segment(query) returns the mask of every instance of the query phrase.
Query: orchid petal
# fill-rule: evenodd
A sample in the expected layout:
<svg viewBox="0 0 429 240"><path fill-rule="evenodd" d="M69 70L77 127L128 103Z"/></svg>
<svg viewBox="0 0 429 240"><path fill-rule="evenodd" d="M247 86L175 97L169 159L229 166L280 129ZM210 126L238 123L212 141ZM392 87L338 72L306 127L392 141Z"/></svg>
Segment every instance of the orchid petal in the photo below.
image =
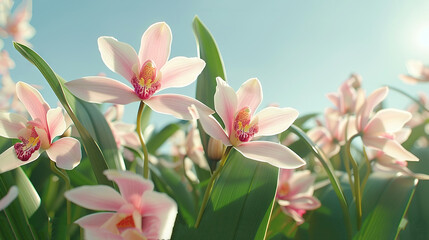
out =
<svg viewBox="0 0 429 240"><path fill-rule="evenodd" d="M30 163L38 158L41 152L41 150L40 149L35 151L27 161L23 161L18 158L16 152L13 145L11 147L2 153L0 155L0 173L3 173L21 166Z"/></svg>
<svg viewBox="0 0 429 240"><path fill-rule="evenodd" d="M124 239L121 235L115 234L107 230L102 228L102 229L87 228L84 232L84 239L97 239L116 240L122 240Z"/></svg>
<svg viewBox="0 0 429 240"><path fill-rule="evenodd" d="M150 99L144 100L144 101L151 109L157 112L172 115L177 118L187 120L192 120L193 118L188 109L191 105L195 105L200 115L209 115L214 113L214 111L199 101L193 98L182 95L174 94L163 94L161 95L152 96Z"/></svg>
<svg viewBox="0 0 429 240"><path fill-rule="evenodd" d="M403 128L404 125L412 118L412 114L406 111L399 110L395 109L382 109L375 114L368 123L365 129L365 132L386 132L391 133L396 132Z"/></svg>
<svg viewBox="0 0 429 240"><path fill-rule="evenodd" d="M82 157L81 151L81 147L80 143L77 139L69 137L65 137L56 141L46 150L47 154L52 161L56 162L56 164L59 168L67 170L71 170L79 164Z"/></svg>
<svg viewBox="0 0 429 240"><path fill-rule="evenodd" d="M0 211L4 209L8 206L9 206L12 201L17 198L18 194L18 188L16 186L12 186L9 190L7 194L2 198L0 200Z"/></svg>
<svg viewBox="0 0 429 240"><path fill-rule="evenodd" d="M262 88L260 82L257 78L252 78L243 83L237 92L237 109L240 110L245 107L249 107L251 110L251 114L255 113L262 100L263 96Z"/></svg>
<svg viewBox="0 0 429 240"><path fill-rule="evenodd" d="M137 54L135 50L129 44L121 42L116 39L112 37L99 37L98 42L99 49L103 61L110 70L119 74L129 81L137 74L132 69L136 70L139 68L138 64L139 62Z"/></svg>
<svg viewBox="0 0 429 240"><path fill-rule="evenodd" d="M226 146L231 146L231 144L229 138L226 134L224 130L214 117L211 115L208 116L204 115L200 115L200 122L205 132L213 138L220 140Z"/></svg>
<svg viewBox="0 0 429 240"><path fill-rule="evenodd" d="M143 64L145 61L150 60L154 61L157 68L162 68L167 61L169 57L170 53L172 36L170 27L164 22L160 22L152 25L148 28L142 36L140 49L139 54L140 64Z"/></svg>
<svg viewBox="0 0 429 240"><path fill-rule="evenodd" d="M266 136L278 134L284 131L289 128L296 119L298 115L298 111L292 108L287 108L267 107L256 114L253 118L257 120L258 128L258 132L254 136Z"/></svg>
<svg viewBox="0 0 429 240"><path fill-rule="evenodd" d="M62 135L65 131L67 126L65 121L64 116L63 110L59 107L54 109L50 109L47 113L47 121L49 130L50 140L51 140L58 136Z"/></svg>
<svg viewBox="0 0 429 240"><path fill-rule="evenodd" d="M140 209L142 216L156 216L159 220L159 232L158 239L170 239L172 232L177 213L177 204L169 197L165 193L161 193L149 191L143 194L142 196Z"/></svg>
<svg viewBox="0 0 429 240"><path fill-rule="evenodd" d="M238 151L242 153L246 157L258 161L262 162L266 162L276 167L288 169L297 168L306 164L297 154L288 148L282 145L276 143L263 141L255 141L251 142L247 142L235 147Z"/></svg>
<svg viewBox="0 0 429 240"><path fill-rule="evenodd" d="M75 221L76 224L83 228L99 228L115 214L116 213L105 212L101 212L103 213L96 213L87 215Z"/></svg>
<svg viewBox="0 0 429 240"><path fill-rule="evenodd" d="M316 178L309 170L305 170L301 171L295 171L293 176L290 180L289 182L289 186L291 187L288 194L289 196L293 196L299 194L309 195L313 195L313 184Z"/></svg>
<svg viewBox="0 0 429 240"><path fill-rule="evenodd" d="M140 206L140 199L143 193L153 190L154 186L152 182L148 180L144 179L137 175L133 173L129 172L112 170L105 170L104 173L108 179L115 182L118 186L122 196L127 202L132 203L136 206Z"/></svg>
<svg viewBox="0 0 429 240"><path fill-rule="evenodd" d="M316 198L312 196L303 196L290 200L290 204L289 206L296 209L309 210L313 210L319 208L321 205L320 201Z"/></svg>
<svg viewBox="0 0 429 240"><path fill-rule="evenodd" d="M294 208L290 208L289 206L281 206L282 211L287 215L293 218L297 225L300 225L305 222L304 218L299 214L298 213Z"/></svg>
<svg viewBox="0 0 429 240"><path fill-rule="evenodd" d="M387 155L401 161L419 161L419 159L414 155L408 151L396 141L385 138L377 137L371 137L363 136L362 139L364 145L368 147L377 149L382 151Z"/></svg>
<svg viewBox="0 0 429 240"><path fill-rule="evenodd" d="M64 193L64 196L70 201L85 208L94 210L98 210L117 211L124 205L128 203L123 199L121 195L112 188L104 185L97 185L95 186L83 186L75 188Z"/></svg>
<svg viewBox="0 0 429 240"><path fill-rule="evenodd" d="M26 128L27 119L19 114L13 113L0 112L0 136L8 138L18 138L17 134L21 129Z"/></svg>
<svg viewBox="0 0 429 240"><path fill-rule="evenodd" d="M48 129L46 117L47 112L50 108L41 95L35 88L23 82L18 82L16 85L16 93L21 102L22 102L33 120L39 119L44 129Z"/></svg>
<svg viewBox="0 0 429 240"><path fill-rule="evenodd" d="M233 122L237 111L237 105L238 101L237 96L234 90L221 78L217 77L216 79L217 83L216 91L214 97L214 101L215 109L218 114L221 118L225 126L226 132L230 134L232 127Z"/></svg>
<svg viewBox="0 0 429 240"><path fill-rule="evenodd" d="M91 77L86 77L65 83L68 89L76 96L86 101L96 103L103 103L105 102L119 104L127 104L133 102L139 101L141 100L135 93L133 89L122 83L116 80L110 78L98 76Z"/></svg>
<svg viewBox="0 0 429 240"><path fill-rule="evenodd" d="M160 90L172 87L183 87L188 85L195 81L199 74L201 73L205 66L204 60L198 58L176 57L167 62L160 70L162 74L161 85Z"/></svg>
<svg viewBox="0 0 429 240"><path fill-rule="evenodd" d="M375 107L376 106L384 100L387 95L388 91L388 87L383 87L376 90L367 97L366 101L359 111L357 115L357 120L356 122L358 131L360 131L364 129L368 122L369 117L370 115L373 111Z"/></svg>

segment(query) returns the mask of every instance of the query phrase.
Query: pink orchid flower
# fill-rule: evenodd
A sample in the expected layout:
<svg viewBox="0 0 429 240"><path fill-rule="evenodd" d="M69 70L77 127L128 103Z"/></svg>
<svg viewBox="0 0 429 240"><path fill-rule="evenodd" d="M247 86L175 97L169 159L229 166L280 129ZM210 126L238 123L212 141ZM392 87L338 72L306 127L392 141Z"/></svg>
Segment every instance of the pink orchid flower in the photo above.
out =
<svg viewBox="0 0 429 240"><path fill-rule="evenodd" d="M155 111L172 115L178 118L190 120L193 117L189 114L188 107L193 104L202 112L209 114L213 114L212 110L200 102L192 98L186 96L175 94L171 94L153 95L162 90L172 87L182 87L188 85L194 81L201 72L205 66L205 62L198 58L176 57L168 61L170 50L172 37L170 28L166 23L160 22L150 26L142 36L139 54L128 44L121 42L111 37L99 37L98 44L102 59L109 69L121 75L130 82L133 88L113 79L100 76L86 77L68 82L66 85L73 94L80 98L90 102L102 103L107 102L117 104L126 104L137 101L142 101Z"/></svg>
<svg viewBox="0 0 429 240"><path fill-rule="evenodd" d="M421 61L411 60L407 63L407 67L408 73L411 75L402 75L402 74L399 76L401 80L403 80L405 83L414 84L421 82L429 82L429 67L425 66Z"/></svg>
<svg viewBox="0 0 429 240"><path fill-rule="evenodd" d="M18 194L18 188L16 186L12 186L9 190L7 194L2 198L0 200L0 211L4 209L8 206L9 206L12 201L17 198Z"/></svg>
<svg viewBox="0 0 429 240"><path fill-rule="evenodd" d="M118 148L122 148L122 146L127 146L131 147L136 148L140 147L140 143L136 131L135 133L136 126L135 124L131 124L123 122L122 118L124 110L124 105L114 105L107 109L104 115L107 122L111 128L114 137Z"/></svg>
<svg viewBox="0 0 429 240"><path fill-rule="evenodd" d="M55 162L58 167L63 169L70 170L77 166L80 162L81 156L81 151L80 142L74 138L66 137L53 141L56 137L62 135L65 131L67 127L64 119L64 115L61 108L51 109L37 90L31 86L22 82L17 82L16 89L18 98L23 103L32 119L28 120L24 116L13 113L0 113L0 136L18 139L22 141L15 144L0 155L0 173L5 172L31 162L37 159L41 152L45 151L50 159Z"/></svg>
<svg viewBox="0 0 429 240"><path fill-rule="evenodd" d="M294 219L298 225L302 224L304 221L303 215L309 210L313 210L318 208L322 205L317 198L313 197L315 176L311 174L310 170L298 171L294 172L293 170L287 169L280 169L279 180L276 196L277 202L280 206L283 212Z"/></svg>
<svg viewBox="0 0 429 240"><path fill-rule="evenodd" d="M31 45L27 40L31 39L35 34L35 30L29 23L31 19L32 15L32 0L24 0L17 8L13 14L8 14L4 27L0 27L0 34L4 37L11 36L15 41L27 45Z"/></svg>
<svg viewBox="0 0 429 240"><path fill-rule="evenodd" d="M314 128L307 132L307 134L322 150L327 156L329 158L335 155L339 152L341 145L344 145L345 139L346 131L348 131L348 137L352 137L351 130L346 127L347 123L347 119L340 115L339 113L328 108L325 112L324 116L325 120L325 124ZM349 118L349 127L354 125L350 123L354 120Z"/></svg>
<svg viewBox="0 0 429 240"><path fill-rule="evenodd" d="M341 85L336 93L331 93L327 94L327 98L335 105L336 109L341 115L350 114L355 114L360 108L364 102L365 94L364 90L360 88L361 84L361 76L354 74Z"/></svg>
<svg viewBox="0 0 429 240"><path fill-rule="evenodd" d="M65 197L76 204L86 208L98 211L103 210L110 211L91 214L78 219L76 223L85 229L86 239L170 239L175 220L177 213L177 204L169 197L166 194L153 191L153 183L131 172L111 170L105 170L104 174L118 185L120 194L110 187L102 185L94 186L82 186L66 192Z"/></svg>
<svg viewBox="0 0 429 240"><path fill-rule="evenodd" d="M205 131L212 137L222 141L225 146L233 146L246 157L255 160L268 163L279 168L296 168L306 163L295 153L287 147L277 143L265 141L251 141L253 137L274 135L285 131L293 122L297 118L298 113L295 109L289 108L268 107L256 114L255 113L262 100L262 88L258 79L254 78L250 79L244 83L236 93L225 81L218 77L216 91L214 97L214 102L216 111L222 119L225 126L225 131L212 115L200 115L200 121Z"/></svg>
<svg viewBox="0 0 429 240"><path fill-rule="evenodd" d="M369 95L364 104L356 116L356 128L361 136L364 146L382 151L387 155L401 161L418 161L418 158L401 146L401 145L395 138L394 134L402 129L406 122L410 120L412 116L410 112L394 109L384 109L379 111L372 116L371 115L375 107L381 102L382 102L387 95L388 91L388 87L383 87L376 90L370 95Z"/></svg>
<svg viewBox="0 0 429 240"><path fill-rule="evenodd" d="M0 54L0 73L1 75L5 75L9 73L9 70L14 68L15 66L15 62L10 58L9 54L6 50L2 50Z"/></svg>

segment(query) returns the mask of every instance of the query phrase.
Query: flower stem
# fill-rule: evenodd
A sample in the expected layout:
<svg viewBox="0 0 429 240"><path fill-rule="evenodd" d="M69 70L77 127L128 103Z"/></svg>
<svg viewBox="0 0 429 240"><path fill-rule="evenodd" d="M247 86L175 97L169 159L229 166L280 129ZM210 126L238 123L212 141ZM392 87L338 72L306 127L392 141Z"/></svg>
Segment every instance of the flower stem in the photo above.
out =
<svg viewBox="0 0 429 240"><path fill-rule="evenodd" d="M148 152L142 133L141 124L142 115L145 105L143 101L140 101L139 110L138 110L136 126L137 126L136 129L142 148L144 156L144 170L143 175L145 179L148 179L149 177L149 165Z"/></svg>
<svg viewBox="0 0 429 240"><path fill-rule="evenodd" d="M357 227L358 231L359 231L361 227L362 213L362 200L361 191L359 170L357 162L354 159L351 153L351 143L353 139L359 136L359 134L355 134L357 135L352 136L348 142L347 140L346 147L346 151L348 156L348 160L351 162L353 171L354 181L354 188L353 190L356 204L357 222Z"/></svg>
<svg viewBox="0 0 429 240"><path fill-rule="evenodd" d="M317 158L319 159L327 174L333 188L336 194L343 212L344 220L345 218L346 223L345 223L347 231L348 239L352 239L352 228L350 216L347 203L344 192L338 179L334 172L332 165L329 160L321 149L298 127L294 125L291 125L290 130L304 140L306 144Z"/></svg>
<svg viewBox="0 0 429 240"><path fill-rule="evenodd" d="M70 180L66 171L58 169L53 161L50 161L50 167L52 171L62 179L63 179L66 185L66 190L70 190L71 189L71 185ZM67 240L70 239L70 231L69 233L71 222L71 203L70 201L66 199L67 213L67 219L66 234L66 238Z"/></svg>
<svg viewBox="0 0 429 240"><path fill-rule="evenodd" d="M197 219L194 226L196 228L198 228L200 222L206 206L213 187L214 183L215 180L223 168L224 165L232 148L232 146L228 146L226 149L218 167L211 177L208 185L205 192L203 199L202 204L199 211Z"/></svg>
<svg viewBox="0 0 429 240"><path fill-rule="evenodd" d="M371 172L371 164L369 160L366 152L365 147L363 147L363 155L366 162L366 173L361 185L362 193L363 195L363 190L366 184L368 179Z"/></svg>

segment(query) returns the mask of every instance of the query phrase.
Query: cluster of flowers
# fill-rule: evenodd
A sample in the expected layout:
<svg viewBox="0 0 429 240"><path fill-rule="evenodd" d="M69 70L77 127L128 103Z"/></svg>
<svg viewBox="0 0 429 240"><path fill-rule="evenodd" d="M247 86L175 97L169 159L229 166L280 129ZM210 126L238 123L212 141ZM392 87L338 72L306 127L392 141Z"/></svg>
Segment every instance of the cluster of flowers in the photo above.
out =
<svg viewBox="0 0 429 240"><path fill-rule="evenodd" d="M192 83L204 69L206 63L198 58L177 57L169 59L172 36L169 26L164 21L150 26L142 36L140 48L138 53L129 45L111 37L99 37L98 44L102 60L110 70L123 76L132 87L105 76L90 76L67 82L65 86L76 96L89 102L115 104L105 112L105 118L111 129L117 145L130 162L136 158L126 147L138 149L142 144L136 131L136 125L122 122L123 105L133 102L141 102L157 112L172 115L179 119L192 121L186 137L183 131L174 145L172 154L185 162L185 174L193 181L198 181L192 170L193 163L204 169L208 168L196 123L197 118L206 133L211 136L210 146L218 150L215 158L220 159L226 149L233 148L249 159L268 163L280 169L276 198L278 206L298 224L303 224L305 212L320 207L321 203L313 196L315 177L309 170L304 170L305 161L285 145L257 138L280 134L289 128L298 117L296 109L270 106L257 112L263 97L261 83L257 78L249 79L236 91L218 76L214 101L215 111L193 98L176 94L157 94L162 90L173 87L183 87ZM395 171L425 179L427 175L416 175L407 168L407 161L418 161L418 158L401 146L412 132L406 125L412 117L411 112L394 109L374 110L387 97L388 87L379 88L366 97L359 76L353 75L339 87L338 92L327 95L335 106L326 110L324 115L325 121L309 131L308 135L323 151L329 158L338 154L341 147L358 136L367 150L370 159L377 159L374 170ZM129 171L106 170L104 174L119 187L120 193L107 186L81 186L65 192L65 197L76 204L97 211L108 211L84 216L76 221L85 231L85 236L89 239L111 238L116 239L153 239L170 238L177 213L177 205L167 194L155 192L153 183ZM79 164L82 156L79 138L70 137L66 132L72 125L62 108L51 108L35 87L22 82L15 83L10 79L9 70L15 66L5 50L0 57L0 73L3 77L3 86L0 93L1 103L5 103L0 114L0 136L20 140L0 155L0 174L36 160L43 151L61 169L72 170ZM27 1L25 6L12 15L0 20L0 36L11 36L17 41L26 42L35 32L28 22L31 16L31 2ZM9 192L0 202L0 210L5 208L18 194L17 187L12 187ZM417 77L402 76L407 79L427 78L427 69L422 67ZM9 0L1 4L1 11L9 12L12 4ZM419 124L428 117L420 114L420 122L410 122L409 126ZM215 113L221 118L222 125L214 118ZM409 108L417 114L418 107ZM298 172L291 169L302 168Z"/></svg>

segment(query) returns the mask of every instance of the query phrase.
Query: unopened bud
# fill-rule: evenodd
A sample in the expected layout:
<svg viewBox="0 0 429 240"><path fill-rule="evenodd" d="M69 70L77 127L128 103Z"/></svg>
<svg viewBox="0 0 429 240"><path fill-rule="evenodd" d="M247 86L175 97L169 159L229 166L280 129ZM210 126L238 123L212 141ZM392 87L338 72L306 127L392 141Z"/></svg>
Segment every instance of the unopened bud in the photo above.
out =
<svg viewBox="0 0 429 240"><path fill-rule="evenodd" d="M219 161L222 157L224 152L224 146L222 142L222 141L212 138L210 138L209 141L208 145L208 149L207 154L209 158L215 161Z"/></svg>

